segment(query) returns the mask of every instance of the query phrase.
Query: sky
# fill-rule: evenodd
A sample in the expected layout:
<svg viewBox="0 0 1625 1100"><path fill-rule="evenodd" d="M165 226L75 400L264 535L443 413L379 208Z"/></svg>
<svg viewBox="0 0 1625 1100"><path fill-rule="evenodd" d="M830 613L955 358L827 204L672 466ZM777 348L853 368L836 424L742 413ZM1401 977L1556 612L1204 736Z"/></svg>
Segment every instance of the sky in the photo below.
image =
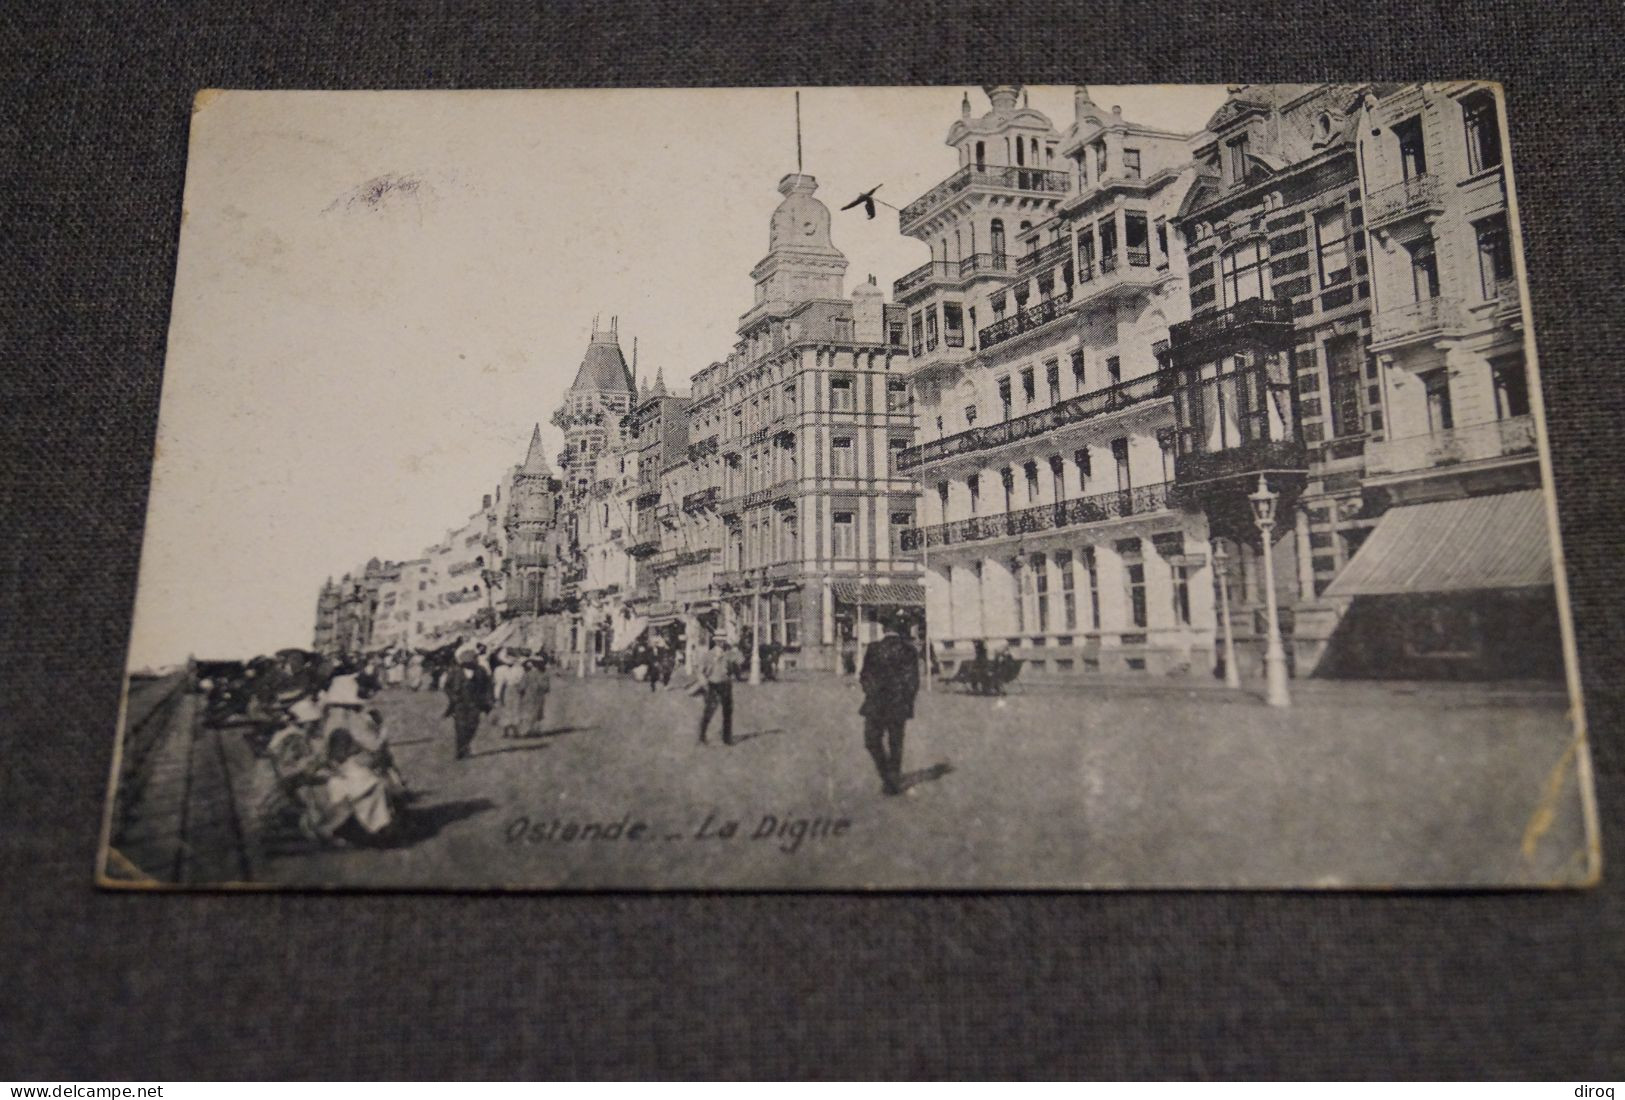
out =
<svg viewBox="0 0 1625 1100"><path fill-rule="evenodd" d="M198 657L242 657L310 643L318 587L372 558L410 559L467 519L525 452L534 424L541 423L551 462L563 440L547 420L575 375L595 318L615 315L628 359L636 337L640 380L661 368L673 389L732 348L737 319L753 302L749 270L765 253L778 180L797 166L792 89L453 92L204 92L193 112L178 264L153 477L129 662L137 669ZM878 198L904 206L958 166L944 139L968 90L974 116L988 109L979 87L802 90L802 162L832 210L876 184ZM834 243L848 256L847 291L873 273L882 288L930 257L925 244L898 235L895 211L882 206L873 222L856 210L835 214ZM1090 88L1096 104L1148 125L1197 132L1225 97L1218 86ZM1030 102L1064 131L1072 122L1071 88L1031 87Z"/></svg>

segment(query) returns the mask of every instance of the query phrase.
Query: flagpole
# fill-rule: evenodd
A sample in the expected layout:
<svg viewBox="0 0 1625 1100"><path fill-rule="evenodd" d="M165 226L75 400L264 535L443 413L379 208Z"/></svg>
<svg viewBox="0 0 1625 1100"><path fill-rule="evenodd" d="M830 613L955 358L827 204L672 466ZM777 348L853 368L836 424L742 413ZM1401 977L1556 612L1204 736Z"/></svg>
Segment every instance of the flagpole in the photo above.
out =
<svg viewBox="0 0 1625 1100"><path fill-rule="evenodd" d="M797 151L797 174L802 174L803 168L801 122L799 89L795 94L796 137Z"/></svg>

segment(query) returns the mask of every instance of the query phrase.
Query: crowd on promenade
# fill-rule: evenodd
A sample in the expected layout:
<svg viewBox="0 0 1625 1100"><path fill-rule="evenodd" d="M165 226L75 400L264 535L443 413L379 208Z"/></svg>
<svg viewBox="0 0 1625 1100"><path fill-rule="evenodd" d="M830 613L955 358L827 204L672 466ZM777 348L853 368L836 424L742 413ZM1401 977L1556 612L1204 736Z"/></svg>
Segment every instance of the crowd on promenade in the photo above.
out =
<svg viewBox="0 0 1625 1100"><path fill-rule="evenodd" d="M205 721L218 728L239 730L272 777L260 821L290 818L306 839L323 847L386 845L405 834L414 794L393 753L389 723L375 700L388 689L444 693L455 759L466 760L482 731L507 739L541 736L552 684L551 653L459 642L442 650L333 657L292 649L246 662L209 662L193 668L195 687L206 694ZM864 742L887 794L902 793L902 743L920 683L920 659L903 623L887 623L885 637L868 647L862 665ZM745 648L717 634L690 667L670 643L652 639L634 667L637 681L681 691L698 700L697 741L707 745L714 718L721 744L734 746L734 685L748 665ZM685 684L672 683L681 665Z"/></svg>

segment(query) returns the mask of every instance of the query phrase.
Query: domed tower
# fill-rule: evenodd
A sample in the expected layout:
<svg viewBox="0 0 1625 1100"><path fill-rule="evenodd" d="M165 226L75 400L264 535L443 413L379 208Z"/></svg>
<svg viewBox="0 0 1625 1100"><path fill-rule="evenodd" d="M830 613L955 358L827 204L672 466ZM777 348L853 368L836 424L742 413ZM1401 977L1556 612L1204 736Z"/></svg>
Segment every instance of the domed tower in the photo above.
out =
<svg viewBox="0 0 1625 1100"><path fill-rule="evenodd" d="M780 179L777 189L784 197L771 216L768 253L750 272L755 283L755 304L741 319L739 329L742 336L766 318L786 315L796 306L811 300L840 300L843 296L843 284L847 263L845 255L832 244L830 210L815 196L817 181L811 174L791 173Z"/></svg>
<svg viewBox="0 0 1625 1100"><path fill-rule="evenodd" d="M618 342L617 320L612 318L608 329L600 330L595 317L591 339L576 376L552 422L565 432L565 447L559 456L562 479L573 492L583 492L591 482L594 463L605 450L625 445L625 430L620 421L634 406L636 388Z"/></svg>

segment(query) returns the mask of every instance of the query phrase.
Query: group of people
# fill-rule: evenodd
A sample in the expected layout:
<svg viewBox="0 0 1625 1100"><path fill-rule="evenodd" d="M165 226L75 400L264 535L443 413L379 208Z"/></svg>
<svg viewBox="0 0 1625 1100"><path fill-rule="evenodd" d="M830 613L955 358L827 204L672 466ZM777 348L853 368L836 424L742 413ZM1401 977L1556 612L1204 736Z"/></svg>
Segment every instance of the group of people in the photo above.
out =
<svg viewBox="0 0 1625 1100"><path fill-rule="evenodd" d="M503 650L488 653L484 645L461 648L455 664L446 672L443 683L448 705L443 716L453 719L455 755L460 761L471 755L471 747L488 713L504 739L538 736L542 731L547 696L552 688L549 658L545 651L532 655Z"/></svg>
<svg viewBox="0 0 1625 1100"><path fill-rule="evenodd" d="M883 637L866 649L859 679L865 698L858 711L864 720L864 744L878 772L884 795L897 795L905 792L902 764L906 724L913 717L915 701L920 685L920 657L907 636L907 625L899 617L885 620ZM704 698L698 726L698 743L707 744L712 717L720 715L720 737L723 745L735 745L733 685L744 661L737 648L720 636L713 637L710 647L696 664L696 680L690 691Z"/></svg>
<svg viewBox="0 0 1625 1100"><path fill-rule="evenodd" d="M342 658L334 667L330 679L318 690L296 685L278 695L282 718L263 749L277 780L275 794L294 810L299 830L311 841L334 847L386 841L398 824L411 791L393 758L383 714L368 704L382 685L374 672Z"/></svg>

